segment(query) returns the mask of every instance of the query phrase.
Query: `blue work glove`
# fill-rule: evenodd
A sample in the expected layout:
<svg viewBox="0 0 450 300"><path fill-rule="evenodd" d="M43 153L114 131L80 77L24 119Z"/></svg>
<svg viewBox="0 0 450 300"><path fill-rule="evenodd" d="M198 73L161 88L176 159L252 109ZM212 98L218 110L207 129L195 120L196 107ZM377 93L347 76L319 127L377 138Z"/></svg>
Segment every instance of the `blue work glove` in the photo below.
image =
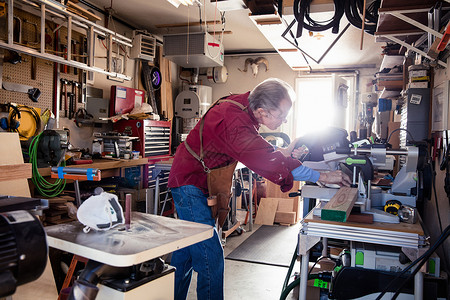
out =
<svg viewBox="0 0 450 300"><path fill-rule="evenodd" d="M320 174L319 172L304 166L302 165L291 171L291 173L296 181L305 181L316 182L319 180Z"/></svg>

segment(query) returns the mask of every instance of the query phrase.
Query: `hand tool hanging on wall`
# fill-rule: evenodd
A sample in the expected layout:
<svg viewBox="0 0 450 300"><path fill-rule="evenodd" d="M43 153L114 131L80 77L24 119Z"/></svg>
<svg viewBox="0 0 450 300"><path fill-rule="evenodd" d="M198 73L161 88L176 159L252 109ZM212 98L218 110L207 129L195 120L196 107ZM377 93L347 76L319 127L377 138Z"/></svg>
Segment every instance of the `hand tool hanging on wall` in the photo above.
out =
<svg viewBox="0 0 450 300"><path fill-rule="evenodd" d="M77 104L75 104L74 95L73 93L67 93L67 95L69 98L69 105L68 118L71 119L74 117L75 111L75 107L73 107Z"/></svg>
<svg viewBox="0 0 450 300"><path fill-rule="evenodd" d="M63 103L63 97L64 99L64 116L67 117L67 85L69 84L68 80L64 79L61 79L61 86L62 90L61 94L60 109L62 109Z"/></svg>
<svg viewBox="0 0 450 300"><path fill-rule="evenodd" d="M80 85L80 83L75 81L71 81L72 87L72 92L74 95L75 102L82 103L82 97L80 97L79 89Z"/></svg>
<svg viewBox="0 0 450 300"><path fill-rule="evenodd" d="M2 82L2 85L3 89L10 91L26 93L30 99L34 102L38 102L38 100L41 94L41 92L38 88L34 88L31 86L16 83L8 82Z"/></svg>
<svg viewBox="0 0 450 300"><path fill-rule="evenodd" d="M37 58L35 56L31 56L31 78L32 80L36 80L37 66Z"/></svg>
<svg viewBox="0 0 450 300"><path fill-rule="evenodd" d="M31 86L20 84L8 82L4 82L2 81L3 71L3 59L4 57L3 52L4 54L3 49L0 49L0 85L3 89L11 91L27 93L29 97L33 102L37 102L41 94L41 92L38 88L34 88Z"/></svg>

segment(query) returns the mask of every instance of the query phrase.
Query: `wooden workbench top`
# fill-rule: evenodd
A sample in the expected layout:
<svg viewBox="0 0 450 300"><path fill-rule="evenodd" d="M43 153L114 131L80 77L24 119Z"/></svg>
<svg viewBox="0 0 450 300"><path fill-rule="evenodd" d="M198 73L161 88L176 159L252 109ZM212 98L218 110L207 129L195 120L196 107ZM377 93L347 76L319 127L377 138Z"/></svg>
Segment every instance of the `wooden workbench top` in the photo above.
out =
<svg viewBox="0 0 450 300"><path fill-rule="evenodd" d="M104 170L135 166L143 165L148 164L148 158L141 158L137 159L94 159L92 164L71 165L67 167L80 168L88 168ZM43 176L50 176L51 168L47 167L48 168L39 168L39 173Z"/></svg>
<svg viewBox="0 0 450 300"><path fill-rule="evenodd" d="M304 218L304 222L311 223L320 223L333 225L364 228L383 230L401 232L410 233L414 233L423 236L424 234L422 227L419 222L412 224L405 223L401 222L398 224L385 223L375 222L371 224L360 223L350 222L341 222L322 220L321 218L310 213Z"/></svg>

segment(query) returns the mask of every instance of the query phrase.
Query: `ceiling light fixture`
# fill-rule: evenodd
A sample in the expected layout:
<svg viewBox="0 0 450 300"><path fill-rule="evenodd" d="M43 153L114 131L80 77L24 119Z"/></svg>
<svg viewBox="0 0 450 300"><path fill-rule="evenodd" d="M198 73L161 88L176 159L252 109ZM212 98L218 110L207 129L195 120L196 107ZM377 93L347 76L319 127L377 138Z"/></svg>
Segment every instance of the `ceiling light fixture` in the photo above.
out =
<svg viewBox="0 0 450 300"><path fill-rule="evenodd" d="M177 8L182 4L186 6L197 4L200 5L202 4L197 0L166 0L170 3Z"/></svg>

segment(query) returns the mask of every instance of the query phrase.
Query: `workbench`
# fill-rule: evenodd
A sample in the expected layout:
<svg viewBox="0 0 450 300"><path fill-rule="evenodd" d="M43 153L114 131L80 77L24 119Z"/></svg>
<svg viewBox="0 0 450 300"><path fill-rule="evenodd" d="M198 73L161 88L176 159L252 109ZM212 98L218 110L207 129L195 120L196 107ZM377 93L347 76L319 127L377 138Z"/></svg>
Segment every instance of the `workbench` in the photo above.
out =
<svg viewBox="0 0 450 300"><path fill-rule="evenodd" d="M83 232L84 225L77 221L68 223L45 227L49 247L69 252L82 257L108 265L116 267L125 267L137 265L150 260L202 241L212 237L214 228L212 226L165 217L136 212L132 212L130 230L125 225L116 227L107 231L98 231L92 230L88 233ZM165 295L173 295L174 287L173 271L169 275L165 275L142 286L145 292L138 292L140 287L124 292L124 299L170 299L160 296L161 292ZM104 296L112 291L102 285L97 299L119 299Z"/></svg>
<svg viewBox="0 0 450 300"><path fill-rule="evenodd" d="M45 227L48 244L51 247L68 252L106 264L119 267L135 265L207 239L213 236L213 227L206 225L171 218L136 212L131 213L131 230L121 230L126 226L119 226L107 231L97 231L93 230L88 233L83 232L84 225L77 221Z"/></svg>
<svg viewBox="0 0 450 300"><path fill-rule="evenodd" d="M148 158L144 158L140 157L139 159L104 159L106 158L98 159L94 159L92 164L71 165L66 167L77 168L87 168L98 169L102 171L101 177L103 178L116 176L120 176L120 169L127 167L139 166L148 164ZM50 166L49 167L41 168L38 169L41 176L50 176L51 170Z"/></svg>
<svg viewBox="0 0 450 300"><path fill-rule="evenodd" d="M413 261L425 252L426 241L424 232L419 222L415 224L402 223L396 224L375 222L372 224L365 224L361 223L326 221L317 216L313 216L313 210L303 219L299 235L299 247L298 251L301 258L301 275L299 297L300 300L306 299L307 289L307 277L302 274L308 274L310 249L322 238L326 239L330 238L368 243L401 247L403 252ZM423 300L423 272L418 272L415 277L414 292L415 300ZM328 246L324 242L324 249Z"/></svg>

